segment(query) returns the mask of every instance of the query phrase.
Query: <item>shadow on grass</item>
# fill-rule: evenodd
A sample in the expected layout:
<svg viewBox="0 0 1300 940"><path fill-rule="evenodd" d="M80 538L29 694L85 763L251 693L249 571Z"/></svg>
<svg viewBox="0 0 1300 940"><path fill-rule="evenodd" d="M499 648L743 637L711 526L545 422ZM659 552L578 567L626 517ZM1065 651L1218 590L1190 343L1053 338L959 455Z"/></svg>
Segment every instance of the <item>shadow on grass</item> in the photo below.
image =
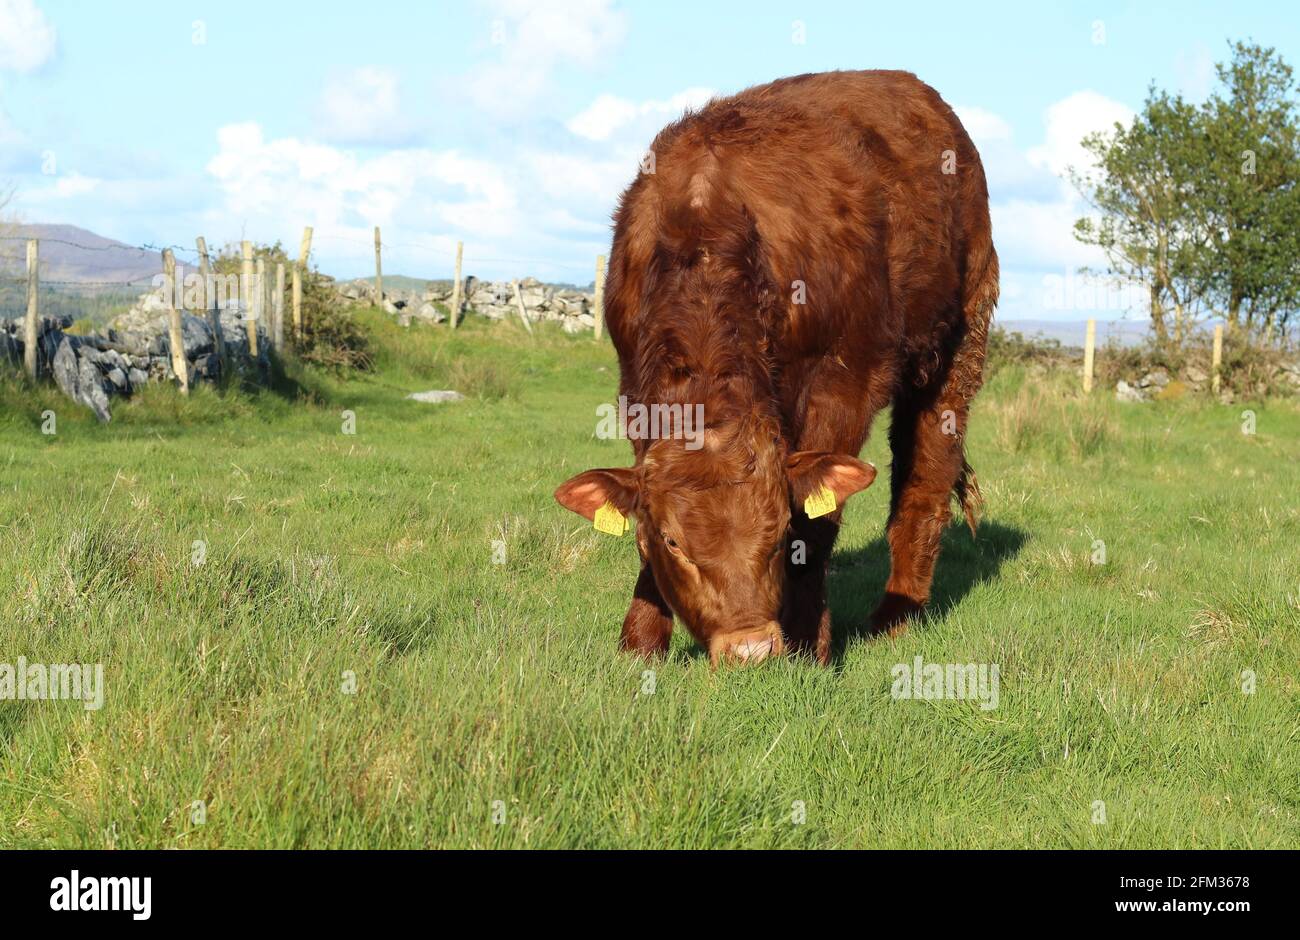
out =
<svg viewBox="0 0 1300 940"><path fill-rule="evenodd" d="M975 587L996 577L1004 562L1017 555L1029 537L1022 531L996 522L986 521L979 526L978 535L973 537L965 525L953 525L945 529L926 618L942 617L957 604ZM853 551L837 551L832 557L828 579L828 598L833 624L832 661L839 662L851 641L869 636L868 619L882 596L889 573L890 561L888 544L883 533L867 546Z"/></svg>
<svg viewBox="0 0 1300 940"><path fill-rule="evenodd" d="M234 386L251 395L271 394L288 401L295 401L304 399L321 401L324 397L320 389L305 384L306 376L301 363L288 361L278 353L272 351L269 357L269 367L259 375L241 375L230 369L219 381L219 386L224 390Z"/></svg>
<svg viewBox="0 0 1300 940"><path fill-rule="evenodd" d="M930 601L925 614L926 619L941 617L958 604L974 587L995 578L1005 562L1017 555L1028 539L1026 532L996 522L986 521L980 524L977 537L972 537L965 524L948 526L944 534ZM883 595L890 568L889 546L883 533L866 546L852 551L838 550L833 554L828 575L828 601L832 614L832 665L838 665L851 641L869 637L868 618ZM686 648L674 647L673 657L688 662L708 655L703 648L693 642ZM674 631L685 630L678 620Z"/></svg>

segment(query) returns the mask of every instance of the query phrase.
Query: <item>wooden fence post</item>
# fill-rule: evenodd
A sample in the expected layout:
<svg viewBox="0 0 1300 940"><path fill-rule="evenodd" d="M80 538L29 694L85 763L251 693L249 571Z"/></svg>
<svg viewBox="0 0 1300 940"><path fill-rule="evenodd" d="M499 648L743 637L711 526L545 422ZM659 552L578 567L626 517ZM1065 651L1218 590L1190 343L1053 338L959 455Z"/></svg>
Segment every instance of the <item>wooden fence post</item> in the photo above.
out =
<svg viewBox="0 0 1300 940"><path fill-rule="evenodd" d="M1219 395L1221 384L1221 368L1224 330L1221 323L1215 327L1213 340L1212 359L1212 390L1215 395Z"/></svg>
<svg viewBox="0 0 1300 940"><path fill-rule="evenodd" d="M511 280L515 300L524 326L529 335L532 335L532 327L528 320L525 306L519 284L517 280Z"/></svg>
<svg viewBox="0 0 1300 940"><path fill-rule="evenodd" d="M302 285L301 268L296 262L291 269L291 304L292 308L294 341L296 345L301 343L302 335L302 318L301 313L302 291Z"/></svg>
<svg viewBox="0 0 1300 940"><path fill-rule="evenodd" d="M1095 353L1096 323L1095 319L1089 319L1087 322L1084 355L1083 390L1085 394L1091 393L1093 386Z"/></svg>
<svg viewBox="0 0 1300 940"><path fill-rule="evenodd" d="M458 240L457 245L453 287L450 314L450 325L453 330L457 327L462 299L462 274L463 242Z"/></svg>
<svg viewBox="0 0 1300 940"><path fill-rule="evenodd" d="M594 331L595 339L599 340L603 337L604 325L604 294L606 267L606 256L602 254L597 256L594 290Z"/></svg>
<svg viewBox="0 0 1300 940"><path fill-rule="evenodd" d="M384 297L383 288L381 246L381 230L379 226L374 226L374 233L375 267L375 302L376 306L382 306Z"/></svg>
<svg viewBox="0 0 1300 940"><path fill-rule="evenodd" d="M284 263L278 262L276 268L275 290L272 299L272 317L273 329L272 342L277 353L282 353L284 342L284 298L286 282L286 271Z"/></svg>
<svg viewBox="0 0 1300 940"><path fill-rule="evenodd" d="M208 280L211 272L210 261L204 236L197 236L196 241L196 246L199 259L199 271L202 284L200 292L201 301L201 309L206 312L208 308Z"/></svg>
<svg viewBox="0 0 1300 940"><path fill-rule="evenodd" d="M292 273L292 307L295 342L301 342L303 331L302 308L302 280L310 251L313 231L311 226L306 226L300 244L300 252Z"/></svg>
<svg viewBox="0 0 1300 940"><path fill-rule="evenodd" d="M219 296L212 279L212 267L205 238L200 236L195 240L200 259L200 271L203 283L204 308L211 333L213 337L214 349L220 369L225 370L225 343L220 321Z"/></svg>
<svg viewBox="0 0 1300 940"><path fill-rule="evenodd" d="M169 328L169 341L172 367L177 379L181 393L187 396L190 389L188 362L185 352L181 311L177 309L175 302L176 282L176 266L172 249L164 249L162 253L164 280L164 296Z"/></svg>
<svg viewBox="0 0 1300 940"><path fill-rule="evenodd" d="M255 361L258 353L256 324L254 305L255 292L253 253L251 241L241 241L241 314L244 319L249 353Z"/></svg>
<svg viewBox="0 0 1300 940"><path fill-rule="evenodd" d="M255 263L254 293L252 330L250 334L250 353L253 359L257 359L258 351L257 326L263 323L269 335L270 327L266 314L266 296L267 292L265 266L264 258L258 257Z"/></svg>
<svg viewBox="0 0 1300 940"><path fill-rule="evenodd" d="M24 323L24 365L29 376L33 379L37 379L38 361L39 280L39 244L37 239L28 239L27 244L27 305Z"/></svg>

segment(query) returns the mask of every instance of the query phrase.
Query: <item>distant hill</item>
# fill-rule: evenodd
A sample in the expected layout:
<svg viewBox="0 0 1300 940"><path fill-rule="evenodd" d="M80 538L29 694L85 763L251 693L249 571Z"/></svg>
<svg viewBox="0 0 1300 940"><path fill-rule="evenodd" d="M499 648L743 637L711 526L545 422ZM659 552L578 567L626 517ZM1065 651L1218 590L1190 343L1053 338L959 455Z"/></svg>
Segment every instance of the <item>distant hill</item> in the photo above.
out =
<svg viewBox="0 0 1300 940"><path fill-rule="evenodd" d="M152 278L161 272L161 257L159 252L136 248L71 225L34 225L16 225L2 232L6 239L0 242L0 271L9 276L21 275L25 270L25 239L35 238L40 240L40 277L43 283L70 282L74 284L90 284L130 282L141 290L147 289Z"/></svg>

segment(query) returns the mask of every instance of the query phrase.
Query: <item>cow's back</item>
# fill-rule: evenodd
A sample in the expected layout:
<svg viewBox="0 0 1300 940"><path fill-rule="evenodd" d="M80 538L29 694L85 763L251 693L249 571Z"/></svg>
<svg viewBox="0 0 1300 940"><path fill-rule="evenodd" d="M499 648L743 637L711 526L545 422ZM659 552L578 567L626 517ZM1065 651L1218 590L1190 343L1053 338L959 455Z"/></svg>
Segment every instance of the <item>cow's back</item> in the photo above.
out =
<svg viewBox="0 0 1300 940"><path fill-rule="evenodd" d="M646 302L646 272L693 264L713 247L733 253L736 229L752 223L769 289L781 295L763 329L780 334L780 358L794 361L829 355L866 368L882 348L896 351L899 357L924 357L952 331L961 308L962 274L975 242L988 242L987 190L978 155L955 115L934 90L906 72L865 71L813 74L784 79L717 100L664 129L652 144L653 172L641 173L625 195L617 217L611 268L609 327L627 367L638 339L654 333L657 306Z"/></svg>

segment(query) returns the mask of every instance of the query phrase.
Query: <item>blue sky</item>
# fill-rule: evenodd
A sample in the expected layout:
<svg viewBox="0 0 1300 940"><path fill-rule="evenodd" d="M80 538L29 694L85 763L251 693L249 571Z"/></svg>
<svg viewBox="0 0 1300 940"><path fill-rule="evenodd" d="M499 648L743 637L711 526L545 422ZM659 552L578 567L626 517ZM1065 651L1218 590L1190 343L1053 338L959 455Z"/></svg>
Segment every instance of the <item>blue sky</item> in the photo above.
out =
<svg viewBox="0 0 1300 940"><path fill-rule="evenodd" d="M985 157L1004 278L1001 318L1122 316L1123 300L1095 303L1067 292L1066 308L1050 299L1052 280L1098 259L1069 234L1080 207L1058 172L1080 159L1077 139L1133 112L1151 81L1199 100L1213 84L1212 62L1226 57L1228 39L1254 37L1300 63L1300 19L1288 3L1022 3L616 2L612 0L469 0L457 3L103 2L96 0L0 0L0 179L16 190L10 210L24 221L76 224L130 243L191 243L198 233L217 243L244 237L296 245L304 224L316 226L315 257L325 271L347 276L371 270L371 226L383 225L388 272L448 277L457 238L466 241L466 274L589 282L595 254L607 250L610 211L656 129L690 104L782 75L836 68L904 68L918 73L958 109Z"/></svg>

